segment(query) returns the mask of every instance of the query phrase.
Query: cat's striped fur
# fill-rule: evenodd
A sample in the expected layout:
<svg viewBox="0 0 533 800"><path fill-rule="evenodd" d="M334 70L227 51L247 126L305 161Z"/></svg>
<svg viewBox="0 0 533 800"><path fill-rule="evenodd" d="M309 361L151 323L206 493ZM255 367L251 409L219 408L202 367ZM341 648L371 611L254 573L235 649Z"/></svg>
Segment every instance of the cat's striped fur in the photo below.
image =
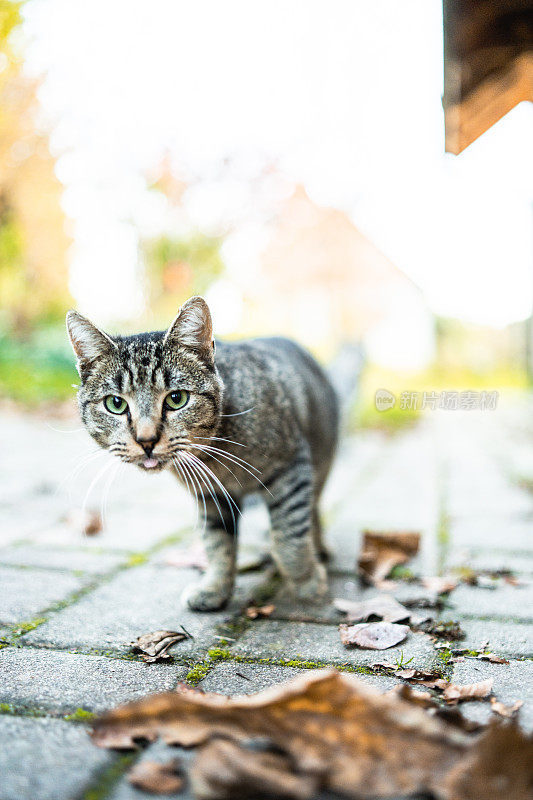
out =
<svg viewBox="0 0 533 800"><path fill-rule="evenodd" d="M213 342L210 313L204 299L195 297L186 302L168 331L110 338L77 312L68 312L67 327L77 357L81 383L77 397L82 418L92 438L119 458L147 470L173 469L187 489L200 497L200 507L205 520L204 536L209 566L198 585L187 594L188 605L197 611L220 608L229 600L234 586L238 516L245 495L261 492L270 511L273 556L290 589L298 599L318 600L326 592L326 575L320 560L322 549L318 502L337 444L338 406L336 395L323 370L309 354L293 342L282 338L264 338L232 343ZM188 392L188 403L178 410L168 409L164 398L177 389ZM106 395L124 399L128 405L124 413L110 413L104 405Z"/></svg>

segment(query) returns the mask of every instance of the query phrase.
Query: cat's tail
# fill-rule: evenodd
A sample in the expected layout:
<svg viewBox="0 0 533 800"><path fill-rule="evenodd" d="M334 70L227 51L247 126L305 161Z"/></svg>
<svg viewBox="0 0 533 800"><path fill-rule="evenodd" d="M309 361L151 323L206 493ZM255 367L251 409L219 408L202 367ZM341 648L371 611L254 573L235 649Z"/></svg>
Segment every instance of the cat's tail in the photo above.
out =
<svg viewBox="0 0 533 800"><path fill-rule="evenodd" d="M364 354L362 346L358 343L346 343L342 345L336 355L327 367L328 376L338 396L342 427L349 413L353 407L358 393L360 378L364 361Z"/></svg>

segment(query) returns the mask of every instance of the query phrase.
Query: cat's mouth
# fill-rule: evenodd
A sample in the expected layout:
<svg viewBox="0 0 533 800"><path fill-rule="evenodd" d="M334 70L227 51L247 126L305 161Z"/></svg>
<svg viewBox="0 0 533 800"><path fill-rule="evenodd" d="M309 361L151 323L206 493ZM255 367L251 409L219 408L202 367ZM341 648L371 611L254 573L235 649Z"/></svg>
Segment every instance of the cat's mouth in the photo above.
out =
<svg viewBox="0 0 533 800"><path fill-rule="evenodd" d="M137 462L137 466L138 466L144 470L149 471L156 472L161 470L166 466L166 462L158 457L145 457Z"/></svg>

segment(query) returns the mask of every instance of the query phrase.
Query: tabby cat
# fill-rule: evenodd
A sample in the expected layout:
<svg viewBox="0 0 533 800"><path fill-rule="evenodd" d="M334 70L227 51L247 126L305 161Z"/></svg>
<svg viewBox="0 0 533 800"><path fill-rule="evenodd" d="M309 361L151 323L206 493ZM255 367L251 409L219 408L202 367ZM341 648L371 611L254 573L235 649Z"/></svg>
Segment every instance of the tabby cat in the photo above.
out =
<svg viewBox="0 0 533 800"><path fill-rule="evenodd" d="M121 459L151 473L171 468L185 487L201 499L208 567L199 583L187 591L186 600L191 610L204 611L219 609L228 602L234 588L238 516L246 494L261 492L270 511L272 555L291 592L298 598L317 602L327 590L325 569L320 561L323 549L317 504L336 450L339 411L336 394L322 369L306 351L286 338L263 338L229 343L213 341L211 315L204 299L194 296L185 303L167 331L124 336L109 336L76 311L67 313L67 327L81 379L78 394L80 413L87 430L100 446Z"/></svg>

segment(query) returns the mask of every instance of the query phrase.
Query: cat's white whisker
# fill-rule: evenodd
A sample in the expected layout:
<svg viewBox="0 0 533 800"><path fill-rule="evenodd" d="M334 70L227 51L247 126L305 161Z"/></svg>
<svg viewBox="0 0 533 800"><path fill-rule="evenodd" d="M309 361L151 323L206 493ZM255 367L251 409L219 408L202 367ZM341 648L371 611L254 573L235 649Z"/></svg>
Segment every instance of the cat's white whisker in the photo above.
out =
<svg viewBox="0 0 533 800"><path fill-rule="evenodd" d="M188 493L192 496L194 492L196 514L195 523L195 528L199 527L198 526L199 518L199 504L198 495L194 483L189 483L189 479L185 470L184 465L180 461L179 456L176 458L172 458L172 461L175 467L181 476L186 486Z"/></svg>
<svg viewBox="0 0 533 800"><path fill-rule="evenodd" d="M225 524L221 508L216 497L216 495L213 491L212 485L208 477L204 473L198 466L195 462L189 462L190 469L194 471L197 476L202 482L206 487L217 508L222 522L225 528ZM204 510L204 515L206 520L206 510Z"/></svg>
<svg viewBox="0 0 533 800"><path fill-rule="evenodd" d="M114 461L109 461L97 474L93 479L90 484L87 490L82 506L82 514L85 514L85 512L88 500L93 489L98 482L108 470L114 465Z"/></svg>
<svg viewBox="0 0 533 800"><path fill-rule="evenodd" d="M192 468L192 464L186 462L184 457L182 461L182 466L184 470L188 473L192 483L193 483L193 486L197 487L200 497L202 501L204 513L203 524L203 530L205 530L206 526L207 513L204 493L196 473ZM196 493L196 487L195 489L195 493L198 499L198 495Z"/></svg>
<svg viewBox="0 0 533 800"><path fill-rule="evenodd" d="M242 483L241 482L231 468L217 457L210 453L210 457L222 466L231 473L239 485L242 487ZM203 450L203 446L201 444L200 446L196 445L194 446L199 448L197 449Z"/></svg>
<svg viewBox="0 0 533 800"><path fill-rule="evenodd" d="M208 437L195 436L193 437L196 439L200 439L208 441L221 441L237 445L243 447L247 448L247 445L227 438L214 436Z"/></svg>
<svg viewBox="0 0 533 800"><path fill-rule="evenodd" d="M222 414L219 416L224 417L233 417L238 416L249 413L250 412L254 410L255 406L243 411L230 414Z"/></svg>
<svg viewBox="0 0 533 800"><path fill-rule="evenodd" d="M241 464L246 466L258 473L261 474L261 471L249 462L234 454L215 446L210 445L198 444L194 444L190 443L192 447L195 447L205 449L230 457Z"/></svg>
<svg viewBox="0 0 533 800"><path fill-rule="evenodd" d="M212 477L221 490L229 505L232 516L234 527L236 522L232 506L233 506L239 515L241 512L239 507L235 502L233 498L213 471L193 453L186 454L191 457L195 462L200 470Z"/></svg>
<svg viewBox="0 0 533 800"><path fill-rule="evenodd" d="M213 452L217 452L221 456L226 458L236 466L241 468L257 481L271 496L272 494L266 485L262 482L258 476L253 473L242 463L239 463L243 460L235 460L237 457L222 450L204 445L199 445L197 444L192 446L207 453L212 459L219 461L213 454Z"/></svg>

